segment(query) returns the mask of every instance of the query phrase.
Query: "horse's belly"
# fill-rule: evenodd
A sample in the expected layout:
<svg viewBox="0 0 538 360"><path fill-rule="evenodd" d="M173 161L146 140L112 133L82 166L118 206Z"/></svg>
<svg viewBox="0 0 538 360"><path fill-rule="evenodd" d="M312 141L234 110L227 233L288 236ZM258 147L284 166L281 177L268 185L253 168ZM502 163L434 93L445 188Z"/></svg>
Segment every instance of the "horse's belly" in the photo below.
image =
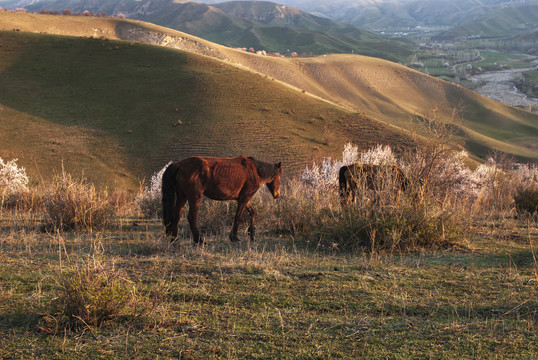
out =
<svg viewBox="0 0 538 360"><path fill-rule="evenodd" d="M239 192L226 190L224 189L206 189L204 192L204 196L205 196L210 199L215 200L235 200L239 197Z"/></svg>

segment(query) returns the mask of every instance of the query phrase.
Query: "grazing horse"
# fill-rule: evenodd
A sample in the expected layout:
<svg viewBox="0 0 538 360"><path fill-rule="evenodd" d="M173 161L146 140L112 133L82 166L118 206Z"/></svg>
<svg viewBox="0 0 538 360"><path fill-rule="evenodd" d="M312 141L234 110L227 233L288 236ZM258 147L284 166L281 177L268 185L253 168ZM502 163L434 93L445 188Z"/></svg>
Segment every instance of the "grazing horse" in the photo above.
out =
<svg viewBox="0 0 538 360"><path fill-rule="evenodd" d="M195 244L203 243L197 225L198 210L204 195L210 199L217 200L237 200L238 204L230 235L231 241L238 241L237 232L240 218L246 207L250 215L250 225L248 229L250 239L254 241L255 230L254 225L255 212L250 201L261 185L266 184L275 199L280 196L280 183L282 172L281 163L276 164L259 161L253 158L241 156L234 158L200 157L189 157L168 166L162 177L162 195L163 221L167 234L175 239L178 233L178 224L184 207L187 201L189 202L188 220Z"/></svg>
<svg viewBox="0 0 538 360"><path fill-rule="evenodd" d="M355 163L355 164L342 166L339 171L339 184L341 203L346 205L350 200L355 203L359 182L364 181L366 188L374 191L378 191L382 189L382 183L384 182L392 185L396 191L405 191L409 184L409 181L401 169L395 165L376 165Z"/></svg>

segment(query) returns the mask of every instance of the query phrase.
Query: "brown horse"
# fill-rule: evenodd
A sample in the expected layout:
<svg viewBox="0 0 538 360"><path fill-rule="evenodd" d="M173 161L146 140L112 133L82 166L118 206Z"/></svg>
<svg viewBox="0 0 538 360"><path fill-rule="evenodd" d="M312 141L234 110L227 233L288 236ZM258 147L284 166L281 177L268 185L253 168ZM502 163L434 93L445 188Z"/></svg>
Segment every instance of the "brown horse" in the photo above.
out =
<svg viewBox="0 0 538 360"><path fill-rule="evenodd" d="M178 224L184 207L187 201L189 202L188 220L195 245L202 242L197 225L198 210L204 195L210 199L217 200L237 200L238 204L230 235L231 241L238 241L237 232L240 218L246 207L250 215L250 225L248 229L250 239L254 241L255 232L254 221L255 212L250 201L261 185L266 184L275 199L280 196L280 181L282 173L281 163L276 164L259 161L251 157L222 158L212 157L190 157L167 166L162 178L162 193L163 221L167 234L175 239L178 233Z"/></svg>
<svg viewBox="0 0 538 360"><path fill-rule="evenodd" d="M377 192L382 189L383 183L392 185L395 191L405 191L409 184L409 181L401 169L395 165L375 165L354 163L356 164L342 166L339 171L339 184L341 203L346 204L350 201L355 202L359 185L363 180L366 188Z"/></svg>

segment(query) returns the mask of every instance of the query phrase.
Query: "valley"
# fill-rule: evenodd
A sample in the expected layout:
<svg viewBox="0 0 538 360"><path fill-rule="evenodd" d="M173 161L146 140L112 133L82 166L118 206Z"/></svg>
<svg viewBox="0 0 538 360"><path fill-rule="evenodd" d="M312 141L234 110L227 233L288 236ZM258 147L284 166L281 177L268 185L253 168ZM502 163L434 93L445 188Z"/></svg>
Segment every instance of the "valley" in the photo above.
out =
<svg viewBox="0 0 538 360"><path fill-rule="evenodd" d="M523 72L536 70L536 68L513 69L494 71L484 73L472 76L468 79L472 82L476 84L475 91L494 100L513 106L529 108L538 108L538 97L530 97L526 94L519 91L515 85L515 84L519 78L520 80Z"/></svg>

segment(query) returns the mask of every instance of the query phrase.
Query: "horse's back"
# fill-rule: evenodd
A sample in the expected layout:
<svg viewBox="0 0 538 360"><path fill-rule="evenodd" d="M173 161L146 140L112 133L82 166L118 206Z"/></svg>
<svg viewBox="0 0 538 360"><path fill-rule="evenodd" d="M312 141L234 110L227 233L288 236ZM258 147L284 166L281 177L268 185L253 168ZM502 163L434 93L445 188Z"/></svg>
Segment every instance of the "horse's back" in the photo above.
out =
<svg viewBox="0 0 538 360"><path fill-rule="evenodd" d="M177 163L178 171L178 180L185 191L197 192L201 192L206 196L212 199L222 200L237 199L247 180L252 179L254 167L251 160L245 157L225 158L206 156L194 156L182 160Z"/></svg>

